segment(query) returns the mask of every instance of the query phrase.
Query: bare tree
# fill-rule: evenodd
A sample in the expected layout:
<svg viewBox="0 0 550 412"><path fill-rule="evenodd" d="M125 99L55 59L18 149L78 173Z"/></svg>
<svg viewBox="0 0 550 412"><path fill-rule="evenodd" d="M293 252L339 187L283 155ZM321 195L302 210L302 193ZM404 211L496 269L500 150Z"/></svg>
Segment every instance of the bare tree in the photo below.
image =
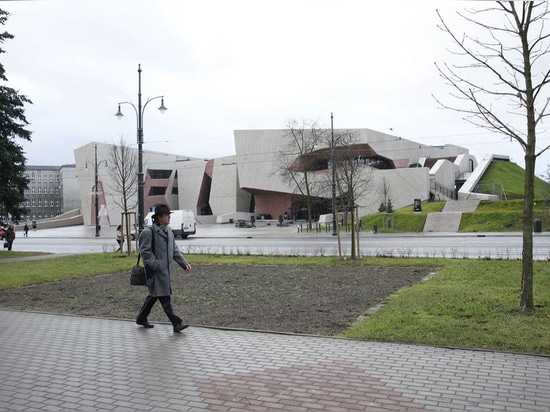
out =
<svg viewBox="0 0 550 412"><path fill-rule="evenodd" d="M285 182L293 184L297 193L301 194L306 200L308 226L309 228L313 219L312 214L312 197L313 183L311 180L311 173L319 169L317 164L319 157L314 155L313 153L321 142L326 140L327 130L322 128L314 121L304 121L290 120L287 124L285 137L288 141L287 145L278 155L277 167L278 173Z"/></svg>
<svg viewBox="0 0 550 412"><path fill-rule="evenodd" d="M450 52L458 62L454 64L436 65L441 75L454 91L455 102L452 107L436 99L443 106L466 114L466 120L478 126L500 134L519 143L524 151L525 167L523 225L523 250L520 310L527 313L534 311L533 282L533 231L534 216L533 212L535 161L549 147L537 148L536 143L537 129L548 115L549 93L547 86L550 81L550 68L548 64L549 46L549 35L545 22L549 11L547 2L497 2L494 6L479 10L470 10L458 14L468 24L474 26L459 36L453 32L438 12L442 30L450 36L455 49Z"/></svg>
<svg viewBox="0 0 550 412"><path fill-rule="evenodd" d="M391 187L387 179L385 177L381 179L383 180L379 186L379 192L382 198L382 201L380 206L379 209L380 212L385 211L388 209L388 201L391 206Z"/></svg>
<svg viewBox="0 0 550 412"><path fill-rule="evenodd" d="M122 223L127 240L128 252L130 251L130 226L129 213L137 207L136 195L138 190L137 183L138 161L136 151L128 146L122 136L118 145L112 144L107 159L109 166L110 184L108 184L113 202L118 205L121 209L125 218Z"/></svg>
<svg viewBox="0 0 550 412"><path fill-rule="evenodd" d="M355 214L358 207L361 206L358 202L360 198L366 199L366 195L371 189L372 175L373 169L366 164L363 145L355 143L353 134L346 132L335 135L335 149L336 184L341 205L340 210L344 211L349 216L351 229L351 258L354 259L359 255L357 248L356 235L357 231Z"/></svg>

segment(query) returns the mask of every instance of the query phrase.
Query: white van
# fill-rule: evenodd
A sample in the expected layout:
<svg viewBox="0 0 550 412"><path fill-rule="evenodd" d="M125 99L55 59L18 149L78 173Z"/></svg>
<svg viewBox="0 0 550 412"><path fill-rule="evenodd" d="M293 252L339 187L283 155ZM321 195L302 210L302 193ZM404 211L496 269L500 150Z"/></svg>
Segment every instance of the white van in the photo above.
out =
<svg viewBox="0 0 550 412"><path fill-rule="evenodd" d="M184 239L191 235L196 234L196 229L195 216L192 210L172 210L171 215L170 226L175 236L178 237L178 236ZM155 212L149 212L146 216L144 220L144 226L148 226L152 225L152 217Z"/></svg>

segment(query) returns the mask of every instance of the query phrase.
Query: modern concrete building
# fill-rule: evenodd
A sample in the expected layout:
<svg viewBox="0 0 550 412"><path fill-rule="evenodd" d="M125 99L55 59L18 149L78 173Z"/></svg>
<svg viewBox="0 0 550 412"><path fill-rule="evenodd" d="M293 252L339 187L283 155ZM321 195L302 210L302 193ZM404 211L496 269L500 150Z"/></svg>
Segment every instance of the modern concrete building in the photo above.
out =
<svg viewBox="0 0 550 412"><path fill-rule="evenodd" d="M305 199L294 186L280 177L278 162L279 154L290 146L287 130L235 130L234 134L236 155L214 159L200 159L178 154L143 151L144 171L145 211L157 203L166 203L173 209L192 209L199 221L224 223L234 219L250 220L251 216L276 218L281 215L300 218L304 217ZM466 148L453 145L431 146L421 144L396 136L367 129L335 130L353 136L351 144L358 155L356 160L361 167L361 173L369 174L368 187L357 201L360 215L376 212L383 200L382 186L389 190L393 207L398 208L413 204L416 198L422 201L467 198L470 194L459 190L472 176L476 176L477 161ZM90 143L75 150L75 174L85 225L95 225L95 174L94 153L97 145L98 202L101 224L115 225L121 222L120 194L114 183L109 157L112 144ZM325 182L331 171L330 157L331 151L330 143L318 142L306 159L296 155L295 164L298 169L305 164L316 164L308 173L315 184ZM330 186L326 186L315 194L314 217L331 212L331 197ZM137 195L131 198L131 205L137 210Z"/></svg>
<svg viewBox="0 0 550 412"><path fill-rule="evenodd" d="M349 134L352 138L349 143L353 148L356 160L369 176L365 181L369 186L357 201L360 215L376 212L383 201L382 187L389 189L392 203L395 209L413 204L415 199L427 200L434 199L456 199L458 187L463 178L476 168L477 162L466 148L452 145L428 146L395 136L367 129L352 129L350 130L335 130L336 135ZM234 132L237 156L239 187L252 195L257 213L270 215L274 217L285 214L299 216L304 204L304 197L296 193L296 188L291 184L285 184L278 176L277 158L279 153L290 146L288 130L239 130ZM331 168L330 161L331 152L330 143L324 145L320 141L314 149L307 153L308 160L317 166L308 172L313 182L326 180ZM325 183L325 190L318 194L319 200L313 214L316 217L324 213L331 213L326 201L332 196Z"/></svg>

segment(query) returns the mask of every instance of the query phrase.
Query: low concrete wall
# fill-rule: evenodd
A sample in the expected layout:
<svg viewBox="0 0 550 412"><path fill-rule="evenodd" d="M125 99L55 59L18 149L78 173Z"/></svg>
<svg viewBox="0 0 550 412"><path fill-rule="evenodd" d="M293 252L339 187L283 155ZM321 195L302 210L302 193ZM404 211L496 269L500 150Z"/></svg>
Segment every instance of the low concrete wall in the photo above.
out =
<svg viewBox="0 0 550 412"><path fill-rule="evenodd" d="M37 220L36 225L37 229L43 229L63 227L69 226L84 225L83 216L78 209L77 209L58 216L54 218L49 219ZM22 231L25 223L24 223L15 226L15 231ZM26 222L28 225L30 230L32 230L32 222Z"/></svg>

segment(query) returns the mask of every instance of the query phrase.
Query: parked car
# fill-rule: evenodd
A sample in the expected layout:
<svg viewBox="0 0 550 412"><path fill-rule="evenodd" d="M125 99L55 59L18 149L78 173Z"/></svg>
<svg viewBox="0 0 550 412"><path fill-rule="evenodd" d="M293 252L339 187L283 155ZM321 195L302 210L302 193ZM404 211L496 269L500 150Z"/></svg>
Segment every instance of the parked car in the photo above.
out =
<svg viewBox="0 0 550 412"><path fill-rule="evenodd" d="M170 226L176 238L177 237L181 237L182 239L186 239L190 235L196 234L196 227L195 216L192 210L172 210L171 213L171 217ZM152 220L153 212L149 212L144 219L144 226L148 226L152 225ZM131 235L132 240L135 240L136 236L136 231L132 230Z"/></svg>

